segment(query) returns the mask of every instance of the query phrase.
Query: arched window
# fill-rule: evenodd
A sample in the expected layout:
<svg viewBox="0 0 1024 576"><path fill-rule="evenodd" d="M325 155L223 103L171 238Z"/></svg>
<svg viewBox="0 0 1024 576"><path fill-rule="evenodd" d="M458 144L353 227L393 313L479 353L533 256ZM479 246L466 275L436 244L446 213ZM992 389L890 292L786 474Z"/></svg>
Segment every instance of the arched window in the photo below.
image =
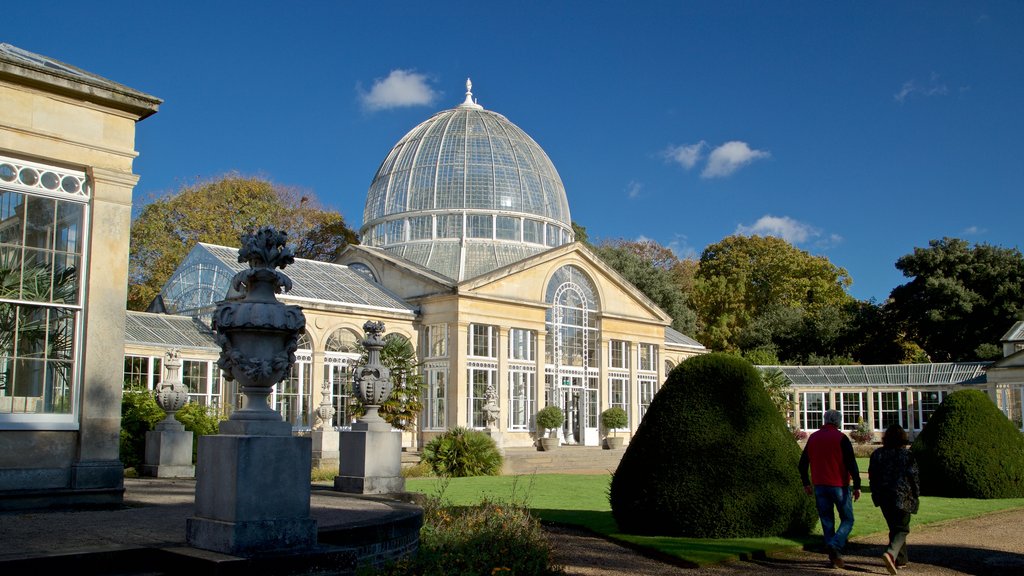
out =
<svg viewBox="0 0 1024 576"><path fill-rule="evenodd" d="M359 341L359 337L351 330L340 328L330 334L325 343L323 385L328 387L330 391L330 400L333 404L335 409L334 421L330 423L325 423L325 426L346 426L352 423L354 416L352 412L352 368L359 359L362 351ZM313 399L315 403L323 400L314 394Z"/></svg>
<svg viewBox="0 0 1024 576"><path fill-rule="evenodd" d="M546 363L558 366L570 366L584 368L597 367L597 349L599 338L597 315L599 307L593 282L580 268L572 265L562 266L552 277L546 291L546 301L550 306L546 313L547 338L546 343Z"/></svg>
<svg viewBox="0 0 1024 576"><path fill-rule="evenodd" d="M312 356L312 344L308 334L303 333L297 342L298 348L295 353L296 360L288 377L276 386L272 399L273 406L282 416L285 421L290 423L294 429L307 429L312 425L313 410L319 403L311 407L309 400L310 395Z"/></svg>

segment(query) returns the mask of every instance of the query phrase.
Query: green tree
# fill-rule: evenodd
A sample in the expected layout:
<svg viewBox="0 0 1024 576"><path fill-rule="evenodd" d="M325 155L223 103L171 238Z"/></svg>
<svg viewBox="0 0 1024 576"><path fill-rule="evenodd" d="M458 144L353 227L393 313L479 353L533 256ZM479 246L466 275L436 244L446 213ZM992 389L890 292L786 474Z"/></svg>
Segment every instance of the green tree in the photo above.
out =
<svg viewBox="0 0 1024 576"><path fill-rule="evenodd" d="M854 299L845 291L852 282L846 270L836 266L824 257L812 255L777 237L733 235L707 247L703 252L696 273L696 281L691 302L700 320L698 339L716 349L728 351L742 349L741 340L754 320L767 315L764 321L770 323L772 314L801 318L800 322L787 326L784 322L779 328L786 327L795 339L801 331L805 334L804 340L814 340L816 332L840 330L834 323L841 318L841 312ZM763 339L754 343L756 348L767 343ZM802 323L801 330L795 327Z"/></svg>
<svg viewBox="0 0 1024 576"><path fill-rule="evenodd" d="M895 317L901 322L910 338L921 345L933 361L964 361L977 359L979 347L985 344L997 345L1002 332L1016 320L1024 319L1024 257L1017 248L1004 248L986 244L969 245L964 239L948 238L930 241L927 248L915 248L913 252L898 259L895 266L912 281L894 288L890 296ZM989 354L992 348L981 348L982 353Z"/></svg>
<svg viewBox="0 0 1024 576"><path fill-rule="evenodd" d="M686 271L688 267L684 264L668 249L653 241L637 241L616 240L603 242L595 248L596 254L608 265L614 269L673 318L672 327L685 334L694 334L696 329L696 316L687 303L687 295L682 288L686 285Z"/></svg>
<svg viewBox="0 0 1024 576"><path fill-rule="evenodd" d="M137 310L145 309L157 294L188 252L199 242L236 247L241 234L266 225L272 225L288 233L297 257L329 261L333 260L347 244L356 242L356 235L346 224L341 214L322 208L311 193L277 185L265 179L231 174L216 179L186 186L174 194L156 199L142 207L133 221L130 237L129 282L128 307Z"/></svg>

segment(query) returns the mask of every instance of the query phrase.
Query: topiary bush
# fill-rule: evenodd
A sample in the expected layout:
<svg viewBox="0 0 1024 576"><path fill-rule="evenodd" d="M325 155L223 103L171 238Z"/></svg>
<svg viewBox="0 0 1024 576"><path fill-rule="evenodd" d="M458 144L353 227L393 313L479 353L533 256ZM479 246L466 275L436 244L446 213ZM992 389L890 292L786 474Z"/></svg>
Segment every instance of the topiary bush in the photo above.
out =
<svg viewBox="0 0 1024 576"><path fill-rule="evenodd" d="M1024 438L1019 431L996 406L985 393L979 390L960 390L949 395L936 410L911 447L919 465L922 493L927 495L968 498L999 498L1024 497Z"/></svg>
<svg viewBox="0 0 1024 576"><path fill-rule="evenodd" d="M628 414L620 407L611 407L600 413L600 423L607 431L615 435L617 429L625 428L628 424Z"/></svg>
<svg viewBox="0 0 1024 576"><path fill-rule="evenodd" d="M434 474L443 477L458 477L492 475L499 475L502 469L503 459L494 440L488 435L482 432L462 427L456 427L428 442L424 448L422 459L429 464Z"/></svg>
<svg viewBox="0 0 1024 576"><path fill-rule="evenodd" d="M561 427L564 422L564 413L558 406L550 405L538 411L536 418L537 425L541 430L538 431L538 436L544 435L544 433L549 431L553 435L556 430Z"/></svg>
<svg viewBox="0 0 1024 576"><path fill-rule="evenodd" d="M613 517L624 533L712 538L808 534L818 519L812 498L805 496L797 468L800 452L785 421L768 396L757 370L747 361L729 354L713 353L689 358L674 369L654 398L613 475L609 494Z"/></svg>

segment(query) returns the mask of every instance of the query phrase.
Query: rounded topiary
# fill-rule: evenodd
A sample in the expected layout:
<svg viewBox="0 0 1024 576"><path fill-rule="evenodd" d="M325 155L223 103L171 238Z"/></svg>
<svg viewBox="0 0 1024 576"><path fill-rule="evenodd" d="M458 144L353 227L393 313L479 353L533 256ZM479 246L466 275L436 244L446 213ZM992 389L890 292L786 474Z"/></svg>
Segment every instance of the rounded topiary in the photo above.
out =
<svg viewBox="0 0 1024 576"><path fill-rule="evenodd" d="M558 407L553 405L549 405L538 411L536 419L537 425L544 430L549 430L553 431L561 427L564 421L564 412Z"/></svg>
<svg viewBox="0 0 1024 576"><path fill-rule="evenodd" d="M912 449L919 466L922 493L927 495L972 498L999 498L1024 497L1024 440L1020 432L981 390L962 390L951 393L935 411L913 443Z"/></svg>
<svg viewBox="0 0 1024 576"><path fill-rule="evenodd" d="M603 427L614 434L617 429L625 428L628 424L628 414L620 407L611 407L600 413L600 422Z"/></svg>
<svg viewBox="0 0 1024 576"><path fill-rule="evenodd" d="M497 475L501 473L503 459L494 440L488 435L482 432L462 427L456 427L429 441L424 447L422 460L430 465L434 474L443 477L465 477L470 476Z"/></svg>
<svg viewBox="0 0 1024 576"><path fill-rule="evenodd" d="M812 497L805 496L798 471L800 452L784 420L765 391L758 371L747 361L731 355L716 353L692 357L675 368L654 398L613 475L610 491L611 510L620 530L627 533L701 537L739 537L807 534L818 520Z"/></svg>

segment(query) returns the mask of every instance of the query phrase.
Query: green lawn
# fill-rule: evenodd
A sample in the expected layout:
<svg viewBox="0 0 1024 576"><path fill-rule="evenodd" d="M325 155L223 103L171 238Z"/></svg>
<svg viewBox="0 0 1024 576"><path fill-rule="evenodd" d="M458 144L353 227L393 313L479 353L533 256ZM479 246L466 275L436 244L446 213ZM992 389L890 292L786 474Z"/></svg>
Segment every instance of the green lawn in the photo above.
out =
<svg viewBox="0 0 1024 576"><path fill-rule="evenodd" d="M781 538L706 539L635 536L619 533L612 517L607 495L611 475L582 475L553 474L549 475L476 477L441 480L433 478L410 478L405 481L408 490L441 497L454 505L471 505L485 498L502 501L512 500L525 503L541 520L582 526L601 534L633 545L646 547L674 556L691 565L700 565L748 556L753 553L803 546L805 541ZM922 497L919 515L914 516L913 526L952 519L975 516L999 510L1024 507L1024 499L1005 499L987 500ZM870 493L866 492L854 508L856 521L852 537L887 531L881 512L871 504Z"/></svg>

